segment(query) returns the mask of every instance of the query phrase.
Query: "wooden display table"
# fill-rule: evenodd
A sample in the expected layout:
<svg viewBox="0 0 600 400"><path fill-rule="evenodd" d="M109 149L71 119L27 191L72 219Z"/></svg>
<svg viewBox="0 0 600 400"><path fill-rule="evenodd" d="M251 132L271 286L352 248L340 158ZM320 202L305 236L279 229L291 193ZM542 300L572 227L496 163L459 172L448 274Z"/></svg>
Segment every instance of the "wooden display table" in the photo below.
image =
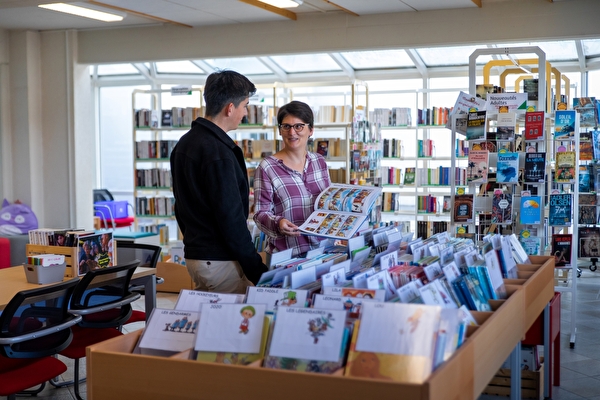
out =
<svg viewBox="0 0 600 400"><path fill-rule="evenodd" d="M516 346L553 296L553 279L554 257L536 257L531 265L519 265L520 277L516 282L506 282L509 299L491 302L493 312L473 312L474 317L480 325L469 329L467 340L450 359L433 372L423 384L407 384L331 375L267 369L249 366L234 366L191 361L186 359L186 352L167 358L131 354L142 331L134 332L87 348L87 369L88 373L87 392L89 399L96 400L131 397L149 399L165 399L232 398L261 399L277 393L289 400L298 399L304 400L315 395L336 398L362 398L426 400L451 399L476 399L484 389Z"/></svg>

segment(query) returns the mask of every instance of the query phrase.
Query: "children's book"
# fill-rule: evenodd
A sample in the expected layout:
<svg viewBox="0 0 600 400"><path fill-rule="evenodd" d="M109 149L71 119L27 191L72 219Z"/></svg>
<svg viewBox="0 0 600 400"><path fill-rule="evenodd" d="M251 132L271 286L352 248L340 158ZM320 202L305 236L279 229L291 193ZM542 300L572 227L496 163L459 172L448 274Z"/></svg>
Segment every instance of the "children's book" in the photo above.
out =
<svg viewBox="0 0 600 400"><path fill-rule="evenodd" d="M596 193L580 193L578 205L579 209L579 224L596 224L598 220L597 217L597 197Z"/></svg>
<svg viewBox="0 0 600 400"><path fill-rule="evenodd" d="M571 266L572 235L573 234L552 234L552 254L555 259L555 266L560 267Z"/></svg>
<svg viewBox="0 0 600 400"><path fill-rule="evenodd" d="M545 116L543 111L535 111L531 112L525 112L525 126L524 137L526 141L540 140L544 140L544 120Z"/></svg>
<svg viewBox="0 0 600 400"><path fill-rule="evenodd" d="M492 250L484 254L485 264L487 273L487 277L489 280L492 298L496 300L501 299L506 299L507 295L506 288L504 284L502 271L501 269L499 257L496 251Z"/></svg>
<svg viewBox="0 0 600 400"><path fill-rule="evenodd" d="M78 268L75 269L74 273L80 276L84 275L89 271L97 269L101 269L115 266L115 259L116 255L113 250L113 236L112 232L107 232L95 234L89 234L84 236L82 231L75 242L78 249Z"/></svg>
<svg viewBox="0 0 600 400"><path fill-rule="evenodd" d="M470 111L467 115L466 140L478 140L485 139L486 135L486 110L476 111L472 112Z"/></svg>
<svg viewBox="0 0 600 400"><path fill-rule="evenodd" d="M512 205L513 201L512 194L508 193L501 189L495 189L493 194L492 201L492 222L500 225L512 223Z"/></svg>
<svg viewBox="0 0 600 400"><path fill-rule="evenodd" d="M542 152L533 152L529 153L525 153L524 176L524 182L535 182L537 183L545 181L546 163L546 153Z"/></svg>
<svg viewBox="0 0 600 400"><path fill-rule="evenodd" d="M266 312L274 312L278 307L305 307L308 293L307 290L299 289L286 289L278 288L256 287L247 287L247 294L246 303L261 303L267 305Z"/></svg>
<svg viewBox="0 0 600 400"><path fill-rule="evenodd" d="M497 164L496 183L518 183L519 167L519 153L498 153Z"/></svg>
<svg viewBox="0 0 600 400"><path fill-rule="evenodd" d="M240 294L218 293L214 292L207 292L194 290L182 289L179 294L174 309L184 311L182 310L199 312L202 303L207 303L215 304L220 303L243 303L245 299L245 296Z"/></svg>
<svg viewBox="0 0 600 400"><path fill-rule="evenodd" d="M581 97L579 98L573 98L573 109L579 114L581 127L593 127L597 126L598 118L596 105L596 101L595 97Z"/></svg>
<svg viewBox="0 0 600 400"><path fill-rule="evenodd" d="M578 238L579 242L578 251L578 257L583 258L596 258L600 257L600 227L578 227Z"/></svg>
<svg viewBox="0 0 600 400"><path fill-rule="evenodd" d="M474 198L473 194L463 194L461 195L456 195L454 199L454 222L473 222L473 204Z"/></svg>
<svg viewBox="0 0 600 400"><path fill-rule="evenodd" d="M414 167L407 167L405 170L403 185L413 185L415 184L416 170Z"/></svg>
<svg viewBox="0 0 600 400"><path fill-rule="evenodd" d="M554 140L569 140L573 139L574 134L576 127L576 119L577 115L575 110L557 110L555 113Z"/></svg>
<svg viewBox="0 0 600 400"><path fill-rule="evenodd" d="M579 175L578 182L579 192L581 193L592 192L591 178L593 170L592 165L579 165Z"/></svg>
<svg viewBox="0 0 600 400"><path fill-rule="evenodd" d="M590 161L594 159L594 150L592 140L592 131L580 131L579 161Z"/></svg>
<svg viewBox="0 0 600 400"><path fill-rule="evenodd" d="M168 356L194 347L194 340L199 318L199 312L174 310L158 308L154 308L149 318L145 329L138 345L139 349L142 354L161 356Z"/></svg>
<svg viewBox="0 0 600 400"><path fill-rule="evenodd" d="M572 221L572 194L554 194L549 196L550 197L549 204L549 225L554 226L570 226Z"/></svg>
<svg viewBox="0 0 600 400"><path fill-rule="evenodd" d="M488 178L489 159L489 154L488 150L471 150L468 155L467 182L487 182Z"/></svg>
<svg viewBox="0 0 600 400"><path fill-rule="evenodd" d="M555 182L560 183L572 183L575 178L575 161L576 157L575 152L571 151L566 151L562 152L556 152L556 165Z"/></svg>
<svg viewBox="0 0 600 400"><path fill-rule="evenodd" d="M520 236L519 239L520 242L527 255L540 255L540 251L542 247L542 238L540 237L530 236L526 237Z"/></svg>
<svg viewBox="0 0 600 400"><path fill-rule="evenodd" d="M363 307L363 311L359 326L355 330L344 375L350 376L418 384L424 382L433 371L435 351L437 343L441 317L441 307L418 304L390 303L366 303Z"/></svg>
<svg viewBox="0 0 600 400"><path fill-rule="evenodd" d="M520 203L519 222L524 225L531 224L540 224L542 219L543 208L542 203L541 196L527 196L525 197L520 197Z"/></svg>
<svg viewBox="0 0 600 400"><path fill-rule="evenodd" d="M305 234L338 239L349 239L355 234L367 219L373 205L381 193L381 187L337 184L333 184L318 195L315 202L314 211L303 224L299 226L299 230Z"/></svg>
<svg viewBox="0 0 600 400"><path fill-rule="evenodd" d="M272 336L264 363L264 368L283 369L321 373L330 373L342 367L345 350L349 335L349 331L346 326L346 310L324 310L309 308L285 308L277 310ZM363 303L363 309L369 303Z"/></svg>
<svg viewBox="0 0 600 400"><path fill-rule="evenodd" d="M497 117L496 128L496 140L511 141L515 139L516 121L516 114L513 112L506 113L499 113Z"/></svg>

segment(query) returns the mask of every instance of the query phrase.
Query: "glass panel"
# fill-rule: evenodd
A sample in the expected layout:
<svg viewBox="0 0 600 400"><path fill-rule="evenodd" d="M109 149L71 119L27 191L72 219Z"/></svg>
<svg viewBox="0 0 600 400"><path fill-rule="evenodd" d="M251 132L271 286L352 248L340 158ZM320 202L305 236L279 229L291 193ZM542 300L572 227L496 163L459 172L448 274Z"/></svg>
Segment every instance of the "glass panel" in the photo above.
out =
<svg viewBox="0 0 600 400"><path fill-rule="evenodd" d="M170 91L161 93L161 109L170 109L173 107L201 107L201 101L200 97L203 92L193 91L191 95L176 96L172 96ZM173 87L178 85L165 84L160 86L162 90L169 90ZM192 88L198 88L202 86L196 85L191 85Z"/></svg>
<svg viewBox="0 0 600 400"><path fill-rule="evenodd" d="M341 71L341 69L335 61L328 54L302 54L300 55L270 56L271 60L280 66L287 73L311 72L328 71Z"/></svg>
<svg viewBox="0 0 600 400"><path fill-rule="evenodd" d="M198 74L205 72L191 62L186 60L182 61L158 62L156 62L156 68L158 73L189 73Z"/></svg>
<svg viewBox="0 0 600 400"><path fill-rule="evenodd" d="M141 74L132 64L126 63L128 64L118 64L98 65L98 76L111 75L122 75Z"/></svg>
<svg viewBox="0 0 600 400"><path fill-rule="evenodd" d="M547 61L568 60L575 60L578 58L575 43L574 41L555 41L553 42L531 42L519 43L497 44L497 48L508 47L523 47L536 46L546 53ZM522 54L516 54L514 58L537 58L537 54L533 53L526 53Z"/></svg>
<svg viewBox="0 0 600 400"><path fill-rule="evenodd" d="M597 99L600 98L600 70L596 70L594 71L590 71L588 74L588 83L589 89L588 91L590 95L596 97Z"/></svg>
<svg viewBox="0 0 600 400"><path fill-rule="evenodd" d="M463 65L469 65L469 57L474 51L485 46L458 46L456 47L447 47L429 48L415 49L424 62L428 66L440 66ZM476 61L479 64L484 64L493 59L491 56L484 55L478 57Z"/></svg>
<svg viewBox="0 0 600 400"><path fill-rule="evenodd" d="M595 39L591 40L583 40L582 43L584 51L586 58L591 58L600 56L600 39Z"/></svg>
<svg viewBox="0 0 600 400"><path fill-rule="evenodd" d="M252 57L247 57L245 58L235 58L213 59L205 59L204 61L215 69L226 69L233 70L245 75L267 74L271 74L274 72L263 64L256 58Z"/></svg>
<svg viewBox="0 0 600 400"><path fill-rule="evenodd" d="M406 67L413 67L414 64L408 55L405 50L383 50L379 51L346 52L340 53L354 69L372 69L383 68Z"/></svg>

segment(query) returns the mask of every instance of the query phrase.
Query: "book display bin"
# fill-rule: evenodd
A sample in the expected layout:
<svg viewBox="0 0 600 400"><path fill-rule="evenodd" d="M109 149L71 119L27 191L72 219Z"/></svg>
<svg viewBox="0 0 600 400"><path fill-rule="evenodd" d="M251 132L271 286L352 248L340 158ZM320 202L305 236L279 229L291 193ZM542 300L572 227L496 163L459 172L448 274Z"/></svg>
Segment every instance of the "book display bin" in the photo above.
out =
<svg viewBox="0 0 600 400"><path fill-rule="evenodd" d="M26 244L26 256L32 256L46 254L64 255L66 266L64 274L64 278L72 278L78 276L77 271L74 270L73 267L77 268L78 260L78 248L76 247L52 246L38 245Z"/></svg>
<svg viewBox="0 0 600 400"><path fill-rule="evenodd" d="M304 399L317 393L322 396L340 398L370 398L375 395L381 399L437 400L442 399L476 399L488 384L554 295L554 257L531 256L532 264L518 265L518 278L505 282L509 296L506 300L491 301L493 312L472 312L480 326L469 327L468 338L449 360L436 369L423 384L406 384L370 379L344 377L341 370L331 375L267 369L256 366L233 366L187 360L189 351L180 353L168 358L131 354L141 334L141 330L91 346L87 348L87 394L89 399L96 400L131 397L149 399L188 399L209 398L213 399L232 398L261 399L270 393L281 393L287 400Z"/></svg>

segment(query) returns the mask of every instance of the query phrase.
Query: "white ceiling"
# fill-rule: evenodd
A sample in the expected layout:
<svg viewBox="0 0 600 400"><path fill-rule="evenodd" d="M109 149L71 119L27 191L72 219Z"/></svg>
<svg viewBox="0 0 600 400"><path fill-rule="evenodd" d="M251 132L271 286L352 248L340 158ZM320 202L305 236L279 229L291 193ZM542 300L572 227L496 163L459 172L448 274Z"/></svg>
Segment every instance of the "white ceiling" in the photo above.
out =
<svg viewBox="0 0 600 400"><path fill-rule="evenodd" d="M237 0L103 0L99 2L131 11L121 22L107 23L60 13L54 11L37 8L39 4L59 2L60 0L0 0L0 29L54 30L71 29L105 29L149 25L164 23L150 17L155 17L194 27L202 26L277 21L286 21L286 17ZM301 18L304 13L334 13L345 12L335 4L353 13L360 15L462 8L477 8L476 2L488 3L511 0L334 0L304 0L303 5L291 10ZM62 0L65 3L83 4L87 1ZM140 13L148 16L141 16L132 12Z"/></svg>

